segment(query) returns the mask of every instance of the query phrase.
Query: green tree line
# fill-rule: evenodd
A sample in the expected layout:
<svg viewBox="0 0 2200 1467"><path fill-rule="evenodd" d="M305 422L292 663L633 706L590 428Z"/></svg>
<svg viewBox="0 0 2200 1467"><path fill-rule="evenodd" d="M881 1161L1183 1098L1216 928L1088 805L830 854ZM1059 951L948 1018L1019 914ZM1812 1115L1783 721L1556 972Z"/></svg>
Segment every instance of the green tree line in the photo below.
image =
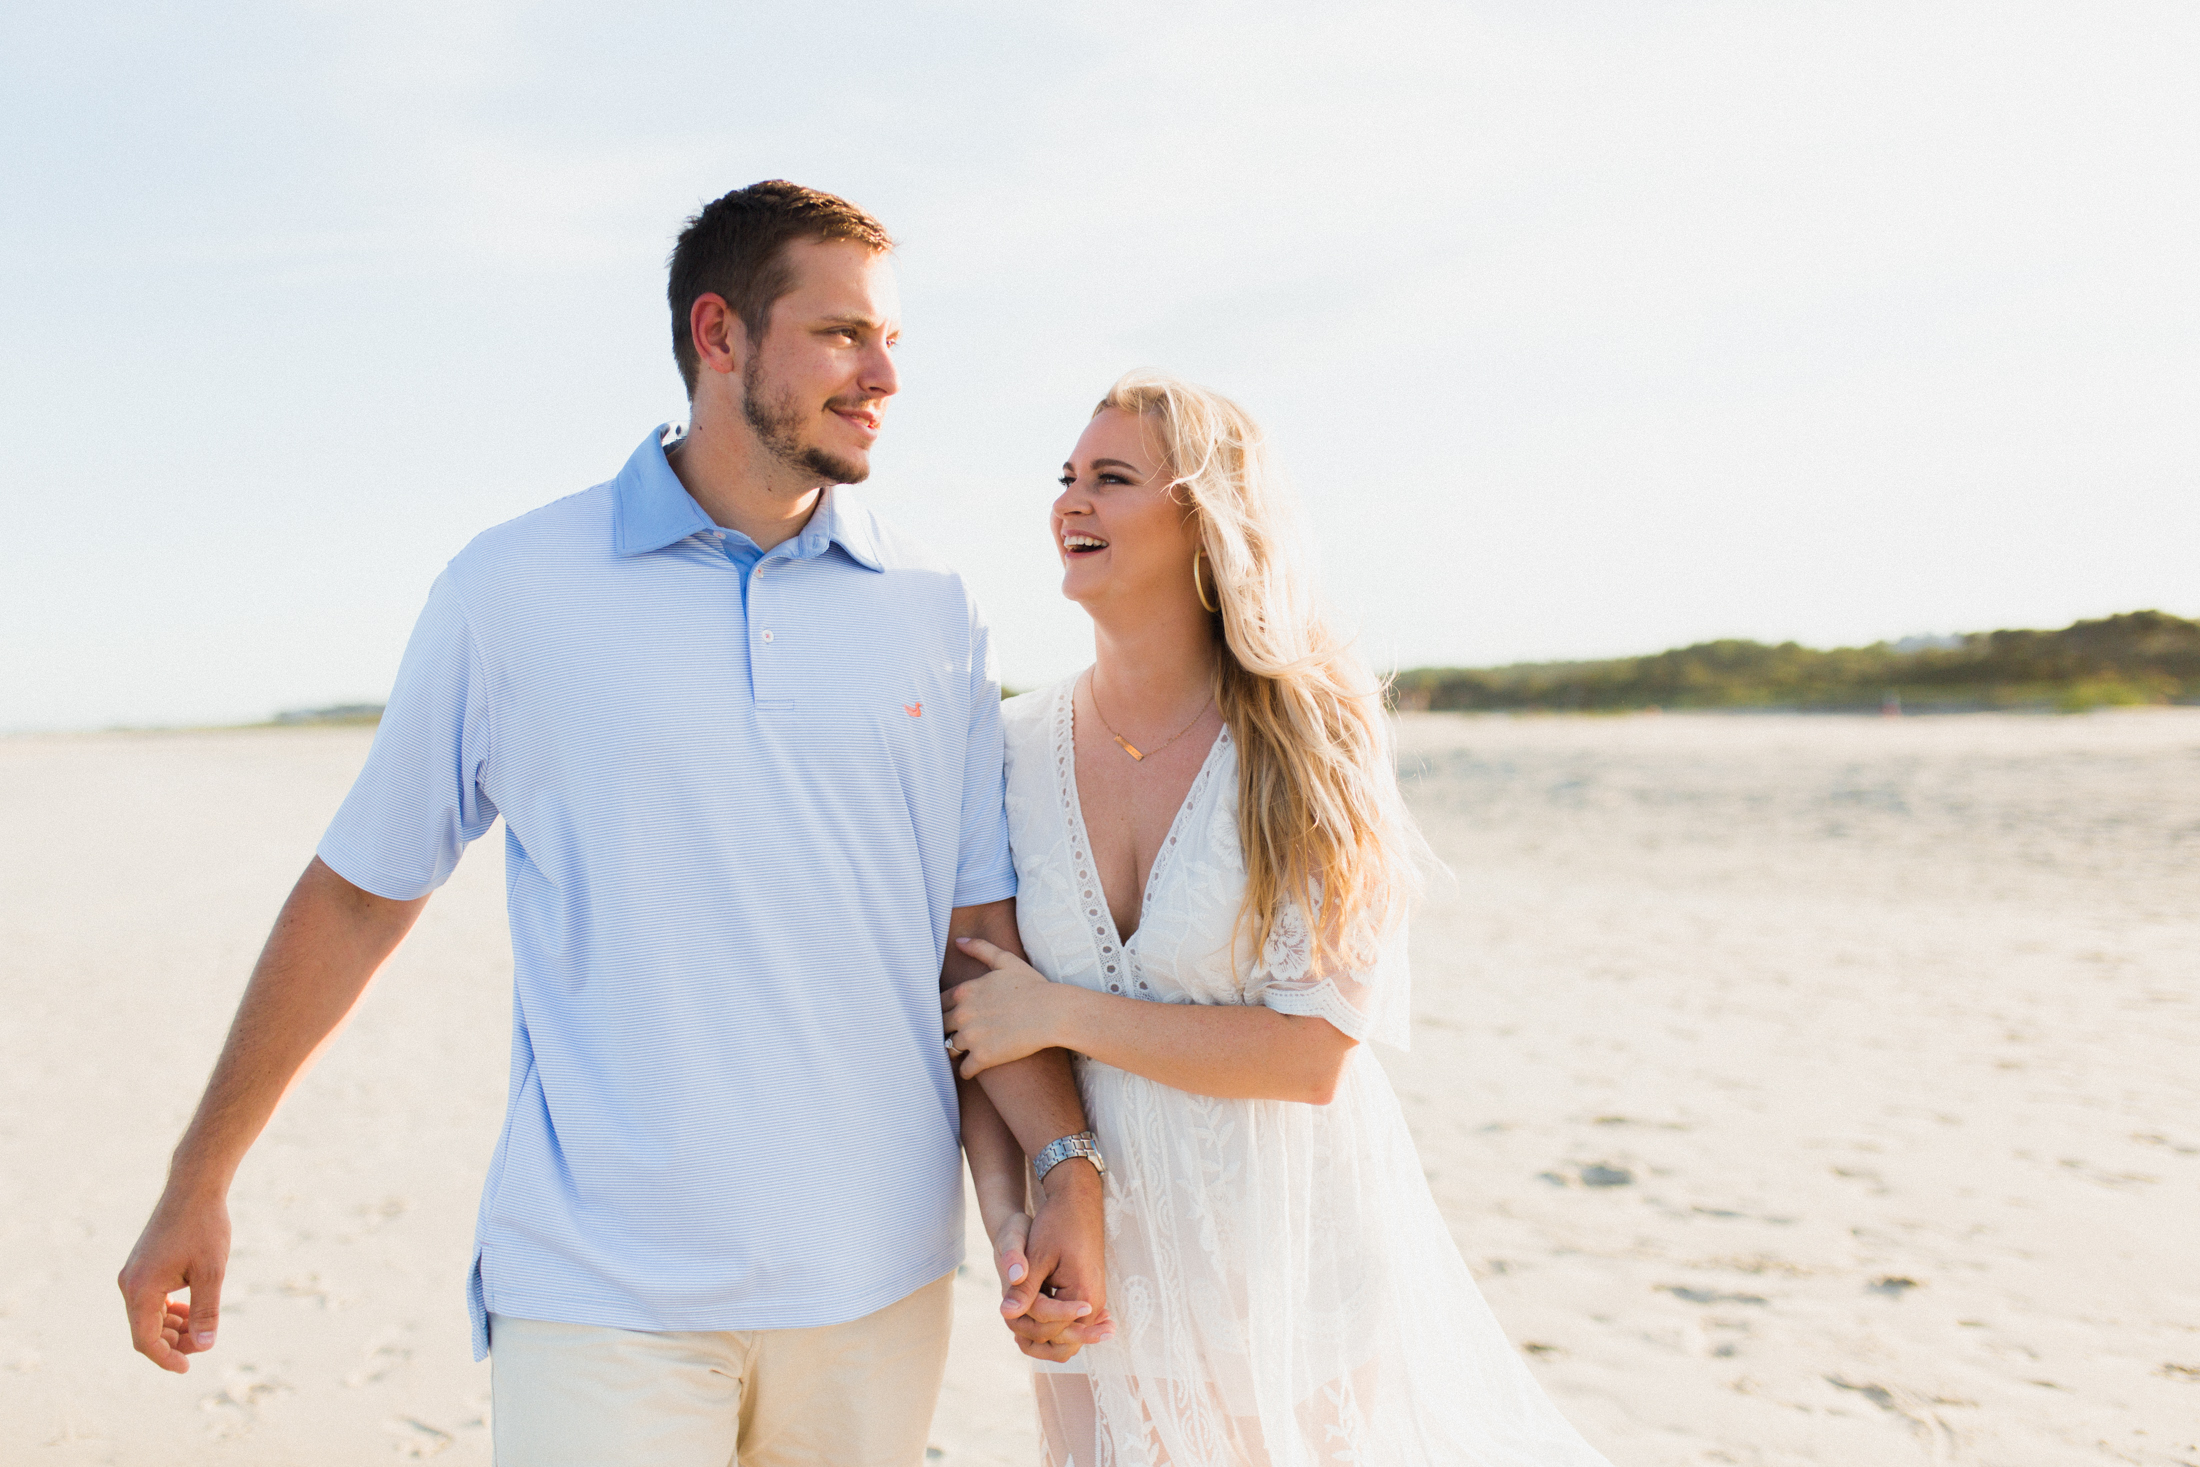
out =
<svg viewBox="0 0 2200 1467"><path fill-rule="evenodd" d="M1638 657L1483 668L1420 668L1397 674L1392 696L1403 709L1621 711L1654 707L1679 709L1924 710L2056 708L2073 711L2102 706L2200 701L2200 623L2149 609L2076 623L2055 631L2010 630L1976 633L1908 649L1887 643L1833 650L1725 639Z"/></svg>

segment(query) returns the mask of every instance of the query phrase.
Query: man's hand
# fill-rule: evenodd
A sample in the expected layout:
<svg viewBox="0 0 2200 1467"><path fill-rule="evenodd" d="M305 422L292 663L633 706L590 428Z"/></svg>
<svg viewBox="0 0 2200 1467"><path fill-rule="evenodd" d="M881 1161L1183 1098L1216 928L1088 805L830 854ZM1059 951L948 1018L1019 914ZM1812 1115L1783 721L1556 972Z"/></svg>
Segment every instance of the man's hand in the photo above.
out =
<svg viewBox="0 0 2200 1467"><path fill-rule="evenodd" d="M1028 1272L1011 1284L1011 1267L997 1243L996 1252L1008 1290L1001 1309L1024 1354L1058 1363L1072 1358L1082 1346L1113 1338L1116 1329L1106 1307L1103 1228L1103 1189L1101 1179L1089 1162L1073 1157L1051 1169L1041 1187L1044 1197L1030 1226L1024 1259Z"/></svg>
<svg viewBox="0 0 2200 1467"><path fill-rule="evenodd" d="M172 1192L163 1196L116 1281L124 1296L134 1347L164 1369L181 1374L189 1370L188 1355L212 1349L216 1341L221 1287L230 1245L230 1224L225 1200L219 1194L185 1197ZM188 1288L189 1308L168 1296Z"/></svg>
<svg viewBox="0 0 2200 1467"><path fill-rule="evenodd" d="M373 975L417 919L428 898L397 902L358 888L315 856L287 899L263 950L190 1126L172 1157L166 1189L118 1278L135 1348L164 1369L183 1374L190 1355L213 1347L221 1286L231 1240L226 1194L230 1179L287 1090L351 1011ZM187 1288L189 1308L168 1304L168 1295Z"/></svg>

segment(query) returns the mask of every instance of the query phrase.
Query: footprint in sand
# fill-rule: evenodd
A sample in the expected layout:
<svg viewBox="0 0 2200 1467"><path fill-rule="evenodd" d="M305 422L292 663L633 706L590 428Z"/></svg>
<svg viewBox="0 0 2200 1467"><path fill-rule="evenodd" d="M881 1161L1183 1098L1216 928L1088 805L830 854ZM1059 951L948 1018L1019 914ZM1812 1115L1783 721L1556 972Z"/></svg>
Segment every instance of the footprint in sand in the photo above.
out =
<svg viewBox="0 0 2200 1467"><path fill-rule="evenodd" d="M248 1434L257 1421L259 1404L266 1397L294 1389L286 1381L262 1375L256 1365L240 1363L225 1370L222 1377L223 1390L200 1399L200 1409L217 1417L216 1435L220 1440L230 1440Z"/></svg>
<svg viewBox="0 0 2200 1467"><path fill-rule="evenodd" d="M1561 1187L1578 1184L1592 1188L1606 1188L1630 1185L1635 1180L1632 1171L1598 1163L1578 1166L1573 1177L1554 1171L1545 1171L1538 1174L1540 1179Z"/></svg>
<svg viewBox="0 0 2200 1467"><path fill-rule="evenodd" d="M455 1435L412 1417L395 1417L385 1422L385 1429L397 1437L396 1448L399 1456L411 1459L420 1459L436 1455L451 1445Z"/></svg>
<svg viewBox="0 0 2200 1467"><path fill-rule="evenodd" d="M412 1352L409 1348L385 1343L372 1348L361 1366L344 1376L341 1383L348 1388L360 1388L383 1380L410 1360Z"/></svg>
<svg viewBox="0 0 2200 1467"><path fill-rule="evenodd" d="M1687 1302L1705 1305L1720 1303L1736 1303L1765 1306L1770 1302L1766 1297L1750 1294L1715 1291L1682 1286L1660 1285L1659 1289Z"/></svg>

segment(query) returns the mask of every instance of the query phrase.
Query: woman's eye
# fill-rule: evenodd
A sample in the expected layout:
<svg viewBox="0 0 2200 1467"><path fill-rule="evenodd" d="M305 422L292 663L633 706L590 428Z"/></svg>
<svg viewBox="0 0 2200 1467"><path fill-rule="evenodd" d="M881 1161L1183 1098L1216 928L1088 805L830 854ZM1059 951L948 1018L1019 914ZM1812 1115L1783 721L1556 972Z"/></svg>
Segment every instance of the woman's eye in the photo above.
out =
<svg viewBox="0 0 2200 1467"><path fill-rule="evenodd" d="M1075 482L1075 476L1071 474L1060 475L1057 481L1065 488L1073 486Z"/></svg>

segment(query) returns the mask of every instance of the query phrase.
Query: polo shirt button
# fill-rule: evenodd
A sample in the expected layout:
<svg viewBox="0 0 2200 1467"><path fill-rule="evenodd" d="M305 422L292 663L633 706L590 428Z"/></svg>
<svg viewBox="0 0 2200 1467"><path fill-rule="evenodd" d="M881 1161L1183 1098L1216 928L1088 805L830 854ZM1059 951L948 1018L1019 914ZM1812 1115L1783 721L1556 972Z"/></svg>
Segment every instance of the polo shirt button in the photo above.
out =
<svg viewBox="0 0 2200 1467"><path fill-rule="evenodd" d="M774 632L768 629L761 632L761 640L767 643L774 641Z"/></svg>

